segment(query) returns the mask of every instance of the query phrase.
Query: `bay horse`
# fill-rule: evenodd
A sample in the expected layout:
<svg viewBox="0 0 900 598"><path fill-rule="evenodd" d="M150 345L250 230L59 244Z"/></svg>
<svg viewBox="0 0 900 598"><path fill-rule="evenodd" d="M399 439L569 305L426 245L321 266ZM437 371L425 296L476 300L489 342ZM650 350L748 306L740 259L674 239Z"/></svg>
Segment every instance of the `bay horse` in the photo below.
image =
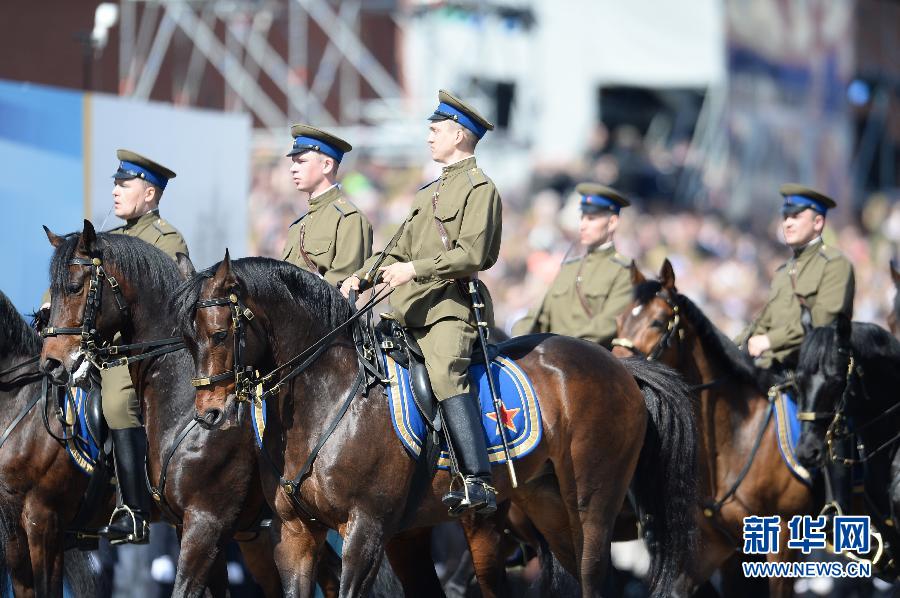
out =
<svg viewBox="0 0 900 598"><path fill-rule="evenodd" d="M193 424L193 387L189 384L193 368L189 355L181 349L131 363L130 373L141 404L148 441L147 481L159 491L154 506L178 529L181 543L173 596L200 596L207 587L217 596L228 592L224 547L236 533L254 527L266 504L259 486L252 433L245 429L210 431ZM80 330L88 313L85 308L91 283L102 287L89 334L98 346L111 342L116 331L122 331L122 343L135 344L173 337L175 323L166 300L183 278L175 261L144 241L123 235L97 233L86 219L82 233L61 237L46 231L54 250L50 268L51 298L50 326ZM67 384L87 356L82 352L81 335L63 334L46 338L41 351L41 368L55 383ZM280 595L281 589L268 534L254 533L255 539L240 545L249 569L268 596ZM62 533L66 511L76 507L80 493L72 491L62 495L56 523L47 533ZM69 468L53 478L61 484L82 485L85 477ZM55 460L68 462L63 454ZM117 292L110 279L117 282Z"/></svg>
<svg viewBox="0 0 900 598"><path fill-rule="evenodd" d="M885 544L885 555L872 569L893 582L900 573L900 455L900 395L896 392L900 384L900 342L886 329L871 323L853 322L842 314L829 325L815 328L808 332L801 347L797 371L801 428L798 457L807 467L821 467L833 462L839 468L860 467L863 479L861 504L849 504L869 516Z"/></svg>
<svg viewBox="0 0 900 598"><path fill-rule="evenodd" d="M350 328L351 306L336 289L295 266L266 258L246 258L234 261L226 259L183 283L172 302L197 373L196 416L210 428L233 429L239 391L248 384L233 372L272 372L315 350L304 366L270 392L263 457L269 464L260 467L266 496L282 522L277 552L296 557L284 585L289 596L310 596L315 557L328 528L337 529L344 539L340 596L365 595L383 556L384 542L404 530L428 527L450 518L440 499L451 481L447 472L440 470L428 484L420 501L408 500L417 464L394 435L385 390L377 384L365 393ZM654 519L658 544L651 575L656 596L667 594L683 563L689 559L695 523L688 511L694 500L694 485L684 483L694 468L694 438L687 395L676 377L658 377L654 390L662 398L650 417L641 390L626 366L597 344L561 336L535 335L506 346L506 353L530 378L542 409L543 440L531 453L515 462L520 485L513 490L505 473L495 471L499 502L509 498L529 517L564 567L580 581L582 596L600 596L607 570L612 527L633 477L636 502Z"/></svg>
<svg viewBox="0 0 900 598"><path fill-rule="evenodd" d="M50 390L44 386L44 376L38 369L36 356L40 353L42 342L36 331L24 321L6 295L0 292L0 419L0 596L10 589L17 596L62 596L64 573L68 573L74 560L82 567L81 583L74 589L80 595L89 595L95 591L84 553L73 551L64 556L64 526L76 515L79 500L87 485L87 479L68 456L61 444L51 437L46 429L42 415L44 394ZM66 575L67 582L71 583L72 575Z"/></svg>
<svg viewBox="0 0 900 598"><path fill-rule="evenodd" d="M782 515L781 545L778 553L767 555L769 561L795 560L786 545L788 515L809 513L813 506L813 495L809 487L794 476L782 460L776 442L776 432L767 391L752 360L718 329L689 298L676 290L674 270L667 258L663 263L658 280L647 280L632 264L633 302L619 318L613 353L622 356L636 355L665 363L679 371L697 392L699 399L695 416L698 430L698 484L703 501L692 507L697 516L700 532L698 557L688 572L691 582L698 587L742 548L743 517L754 515ZM770 591L773 596L793 595L793 579L770 578Z"/></svg>

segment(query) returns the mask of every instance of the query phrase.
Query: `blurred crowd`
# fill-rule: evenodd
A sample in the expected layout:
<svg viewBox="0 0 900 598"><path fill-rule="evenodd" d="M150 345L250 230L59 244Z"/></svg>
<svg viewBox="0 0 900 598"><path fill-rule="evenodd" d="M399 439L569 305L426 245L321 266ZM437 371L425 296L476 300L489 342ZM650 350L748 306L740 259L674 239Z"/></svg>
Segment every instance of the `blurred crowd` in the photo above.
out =
<svg viewBox="0 0 900 598"><path fill-rule="evenodd" d="M703 209L695 208L689 197L704 194L684 182L697 181L686 140L649 144L636 128L624 124L609 132L601 124L594 133L590 147L581 160L564 163L531 164L530 175L519 184L499 185L503 203L503 241L499 263L481 276L493 295L498 325L509 331L514 322L540 301L566 255L574 256L584 249L576 245L579 213L575 184L588 180L616 187L630 198L633 206L623 211L615 242L620 253L634 260L646 275L655 275L666 256L674 265L679 290L692 298L727 335L734 336L758 314L766 299L770 282L776 268L791 256L780 235L780 198L773 187L770 210L753 210L770 216L768 221L736 222L727 220L724 210L707 207L723 201L702 201ZM855 319L884 325L894 292L889 266L900 238L900 202L886 193L875 193L861 201L837 197L839 203L862 205L861 213L845 208L830 216L824 240L839 247L854 265L856 277ZM398 167L363 151L343 165L339 175L345 192L370 219L375 229L374 251L379 251L407 214L417 188L439 175L439 166L431 163ZM254 172L249 207L251 227L250 254L280 257L289 224L307 210L307 199L291 185L289 160L281 152L260 150L254 158Z"/></svg>

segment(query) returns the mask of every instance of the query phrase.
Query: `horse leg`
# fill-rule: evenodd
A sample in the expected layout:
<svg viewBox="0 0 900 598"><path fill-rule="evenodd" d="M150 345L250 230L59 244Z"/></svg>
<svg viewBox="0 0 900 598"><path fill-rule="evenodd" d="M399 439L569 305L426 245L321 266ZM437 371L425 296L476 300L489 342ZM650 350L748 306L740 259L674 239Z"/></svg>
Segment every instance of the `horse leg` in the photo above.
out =
<svg viewBox="0 0 900 598"><path fill-rule="evenodd" d="M34 575L31 564L28 546L28 539L24 529L17 523L6 520L1 525L8 526L8 536L4 537L3 551L5 558L6 571L10 576L14 597L34 596ZM0 595L4 594L2 587L6 582L5 576L0 576Z"/></svg>
<svg viewBox="0 0 900 598"><path fill-rule="evenodd" d="M274 517L272 531L275 539L274 554L285 597L293 598L311 598L315 590L316 574L319 552L326 539L327 529L321 526L311 526L297 518L286 521Z"/></svg>
<svg viewBox="0 0 900 598"><path fill-rule="evenodd" d="M282 595L281 579L275 563L273 542L267 529L258 533L253 539L238 542L246 567L262 590L266 598L274 598Z"/></svg>
<svg viewBox="0 0 900 598"><path fill-rule="evenodd" d="M43 505L36 505L27 500L21 524L27 529L29 555L34 575L34 591L37 596L46 597L63 597L63 555L62 536L59 526L58 517L54 511Z"/></svg>
<svg viewBox="0 0 900 598"><path fill-rule="evenodd" d="M519 488L514 496L514 504L520 508L531 521L545 539L552 553L569 574L577 577L578 573L577 559L567 510L561 496L555 477L545 476Z"/></svg>
<svg viewBox="0 0 900 598"><path fill-rule="evenodd" d="M215 598L224 598L229 595L229 585L226 554L225 549L219 551L209 569L207 584L207 588L211 597Z"/></svg>
<svg viewBox="0 0 900 598"><path fill-rule="evenodd" d="M498 522L502 520L504 508L489 517L477 517L472 513L466 515L461 521L472 557L472 561L483 598L493 598L506 595L506 580L505 555L501 554L500 547L504 538Z"/></svg>
<svg viewBox="0 0 900 598"><path fill-rule="evenodd" d="M721 568L735 553L735 548L730 539L717 529L716 524L698 511L697 516L700 535L699 545L694 558L687 566L685 572L677 582L678 593L688 593L706 583L718 568L725 574ZM720 513L712 515L720 519L719 525L727 527L726 523L722 521Z"/></svg>
<svg viewBox="0 0 900 598"><path fill-rule="evenodd" d="M189 597L202 596L208 585L212 591L212 585L219 581L214 577L222 577L226 568L224 557L225 532L219 518L209 513L189 510L185 514L176 576L172 596ZM213 567L217 568L213 574Z"/></svg>
<svg viewBox="0 0 900 598"><path fill-rule="evenodd" d="M343 525L341 531L344 539L340 594L342 598L349 596L364 596L372 586L376 578L384 553L384 531L380 523L367 514L357 511L352 513L347 524Z"/></svg>
<svg viewBox="0 0 900 598"><path fill-rule="evenodd" d="M798 560L796 551L787 547L787 541L790 536L790 532L788 524L788 518L782 518L780 525L780 543L778 552L774 554L768 554L766 558L768 562L789 562ZM791 598L794 594L794 579L787 577L773 577L769 579L769 590L770 598Z"/></svg>
<svg viewBox="0 0 900 598"><path fill-rule="evenodd" d="M390 564L401 583L406 596L443 596L444 593L434 567L431 550L431 528L421 528L396 535L387 543L386 551Z"/></svg>

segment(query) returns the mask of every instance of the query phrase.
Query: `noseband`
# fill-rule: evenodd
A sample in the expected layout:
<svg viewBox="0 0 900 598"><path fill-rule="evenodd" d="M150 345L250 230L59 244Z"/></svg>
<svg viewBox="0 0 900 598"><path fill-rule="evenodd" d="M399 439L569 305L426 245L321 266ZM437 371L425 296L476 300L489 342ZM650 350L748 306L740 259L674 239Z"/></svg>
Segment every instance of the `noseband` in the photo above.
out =
<svg viewBox="0 0 900 598"><path fill-rule="evenodd" d="M670 347L673 339L680 329L681 318L679 305L671 298L668 292L660 291L654 295L663 300L673 312L667 323L666 330L655 344L648 354L643 353L635 344L632 340L626 337L617 337L612 340L611 345L614 347L618 346L627 349L637 356L644 357L649 361L656 361L668 347Z"/></svg>
<svg viewBox="0 0 900 598"><path fill-rule="evenodd" d="M254 375L254 368L243 363L243 349L246 343L244 320L248 323L254 319L254 313L243 304L235 293L230 293L228 297L221 297L197 301L196 305L197 309L221 306L226 306L230 307L233 330L234 362L233 368L212 376L194 378L190 381L195 388L205 388L232 377L234 378L236 395L239 402L249 401Z"/></svg>
<svg viewBox="0 0 900 598"><path fill-rule="evenodd" d="M57 327L45 326L40 333L44 338L66 335L81 335L80 349L90 361L102 369L113 366L105 363L105 355L101 355L102 349L98 346L102 343L97 336L96 319L101 308L103 287L101 279L105 279L113 293L119 311L124 315L128 315L128 306L123 297L118 283L114 277L106 273L102 266L102 261L99 257L89 258L73 257L67 265L87 266L92 268L81 327ZM106 354L115 354L115 350ZM118 362L112 365L120 365Z"/></svg>

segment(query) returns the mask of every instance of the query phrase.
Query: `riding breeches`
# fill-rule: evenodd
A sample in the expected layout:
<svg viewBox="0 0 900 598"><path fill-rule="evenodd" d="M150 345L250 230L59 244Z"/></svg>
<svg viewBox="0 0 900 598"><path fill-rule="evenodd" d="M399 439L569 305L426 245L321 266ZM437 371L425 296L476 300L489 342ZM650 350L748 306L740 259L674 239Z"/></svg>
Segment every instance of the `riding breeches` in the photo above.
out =
<svg viewBox="0 0 900 598"><path fill-rule="evenodd" d="M406 329L417 342L422 350L432 389L436 398L440 401L469 392L470 388L468 373L474 343L477 338L477 331L474 325L456 318L449 317L441 319L426 327Z"/></svg>
<svg viewBox="0 0 900 598"><path fill-rule="evenodd" d="M127 365L101 370L102 408L104 416L110 429L114 430L141 427L140 406Z"/></svg>

